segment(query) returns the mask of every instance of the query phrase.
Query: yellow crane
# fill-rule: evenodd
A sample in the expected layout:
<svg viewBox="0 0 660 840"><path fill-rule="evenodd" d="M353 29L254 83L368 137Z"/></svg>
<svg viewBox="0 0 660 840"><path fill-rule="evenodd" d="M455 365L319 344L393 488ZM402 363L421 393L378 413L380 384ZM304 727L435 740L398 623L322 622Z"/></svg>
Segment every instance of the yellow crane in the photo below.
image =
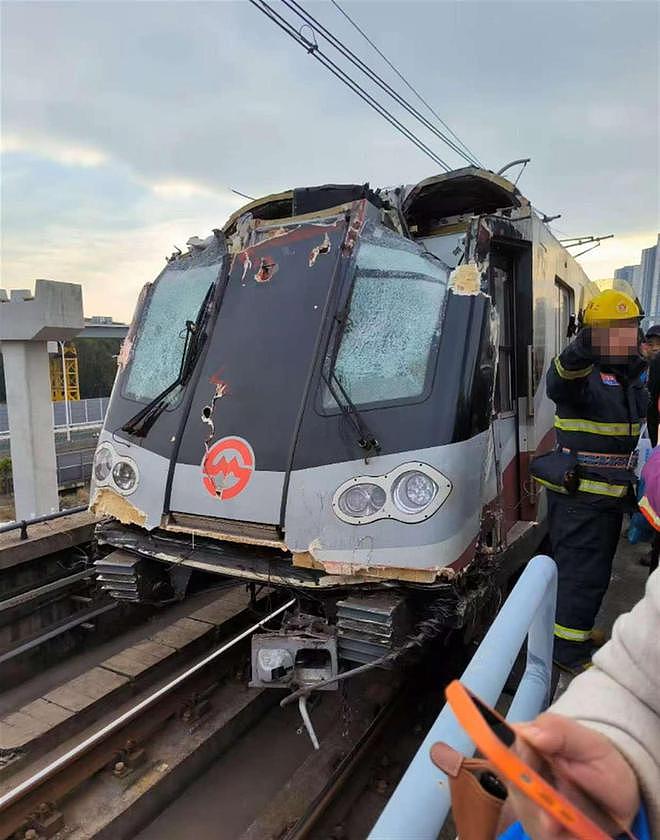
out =
<svg viewBox="0 0 660 840"><path fill-rule="evenodd" d="M58 343L60 352L50 355L50 375L52 398L53 402L80 400L80 392L77 351L75 345L71 342Z"/></svg>

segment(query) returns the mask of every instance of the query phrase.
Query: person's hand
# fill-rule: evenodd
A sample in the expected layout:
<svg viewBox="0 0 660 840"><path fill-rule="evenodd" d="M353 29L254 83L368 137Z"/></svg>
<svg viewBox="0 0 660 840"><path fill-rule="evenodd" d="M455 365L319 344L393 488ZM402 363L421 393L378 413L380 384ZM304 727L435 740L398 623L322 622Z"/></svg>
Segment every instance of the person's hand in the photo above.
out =
<svg viewBox="0 0 660 840"><path fill-rule="evenodd" d="M596 359L598 355L598 349L594 346L593 335L593 331L591 327L582 327L573 341L575 346L585 358Z"/></svg>
<svg viewBox="0 0 660 840"><path fill-rule="evenodd" d="M568 718L547 712L530 723L514 725L514 729L522 736L516 739L516 753L531 767L539 770L540 758L546 760L554 776L552 785L587 816L612 835L618 834L621 825L630 826L640 806L639 786L633 770L615 746L604 736ZM570 840L571 833L518 789L508 783L509 802L528 835L535 840Z"/></svg>

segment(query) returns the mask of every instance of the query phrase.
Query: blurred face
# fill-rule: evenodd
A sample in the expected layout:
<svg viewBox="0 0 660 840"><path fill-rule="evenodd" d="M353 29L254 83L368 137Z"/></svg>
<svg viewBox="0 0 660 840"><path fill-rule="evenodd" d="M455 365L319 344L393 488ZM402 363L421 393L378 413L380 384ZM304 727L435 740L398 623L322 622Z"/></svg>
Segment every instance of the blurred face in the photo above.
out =
<svg viewBox="0 0 660 840"><path fill-rule="evenodd" d="M646 339L641 345L643 354L649 360L657 355L660 351L660 336L654 335Z"/></svg>
<svg viewBox="0 0 660 840"><path fill-rule="evenodd" d="M599 354L601 358L612 363L622 363L639 354L638 343L638 326L636 322L621 321L617 323L613 322L608 326L600 326L592 328L592 344Z"/></svg>

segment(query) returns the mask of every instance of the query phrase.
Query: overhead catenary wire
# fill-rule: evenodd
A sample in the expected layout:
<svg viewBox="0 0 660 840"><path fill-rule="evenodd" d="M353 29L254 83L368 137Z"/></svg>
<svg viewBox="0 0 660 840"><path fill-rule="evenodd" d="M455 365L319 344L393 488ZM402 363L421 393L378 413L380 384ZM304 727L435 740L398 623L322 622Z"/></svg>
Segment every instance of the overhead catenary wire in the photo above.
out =
<svg viewBox="0 0 660 840"><path fill-rule="evenodd" d="M483 167L483 164L472 150L460 138L441 117L431 105L408 80L349 14L342 8L336 0L329 0L336 8L371 46L390 68L435 118L450 134L472 159L478 165Z"/></svg>
<svg viewBox="0 0 660 840"><path fill-rule="evenodd" d="M444 143L470 165L480 165L476 158L465 151L432 123L417 109L412 105L339 39L322 24L296 0L282 0L283 4L298 16L303 22L327 41L334 48L376 85L429 131Z"/></svg>
<svg viewBox="0 0 660 840"><path fill-rule="evenodd" d="M239 196L252 201L256 199L255 198L233 188L230 188L230 191L235 194Z"/></svg>
<svg viewBox="0 0 660 840"><path fill-rule="evenodd" d="M248 0L252 5L267 16L280 28L347 86L431 159L435 163L446 171L450 171L451 167L443 160L427 145L380 103L376 100L343 70L323 53L317 45L310 42L295 29L293 25L271 7L263 0Z"/></svg>

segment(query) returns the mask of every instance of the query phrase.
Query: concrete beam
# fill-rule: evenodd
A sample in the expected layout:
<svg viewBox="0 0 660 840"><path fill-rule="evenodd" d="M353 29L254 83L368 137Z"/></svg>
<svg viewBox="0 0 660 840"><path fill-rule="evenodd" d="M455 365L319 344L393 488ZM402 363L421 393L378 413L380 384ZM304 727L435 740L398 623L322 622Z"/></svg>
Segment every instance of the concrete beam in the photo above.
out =
<svg viewBox="0 0 660 840"><path fill-rule="evenodd" d="M84 326L82 307L82 290L80 285L41 279L36 280L34 296L29 290L12 290L10 298L0 299L0 341L31 341L68 340L80 333Z"/></svg>

